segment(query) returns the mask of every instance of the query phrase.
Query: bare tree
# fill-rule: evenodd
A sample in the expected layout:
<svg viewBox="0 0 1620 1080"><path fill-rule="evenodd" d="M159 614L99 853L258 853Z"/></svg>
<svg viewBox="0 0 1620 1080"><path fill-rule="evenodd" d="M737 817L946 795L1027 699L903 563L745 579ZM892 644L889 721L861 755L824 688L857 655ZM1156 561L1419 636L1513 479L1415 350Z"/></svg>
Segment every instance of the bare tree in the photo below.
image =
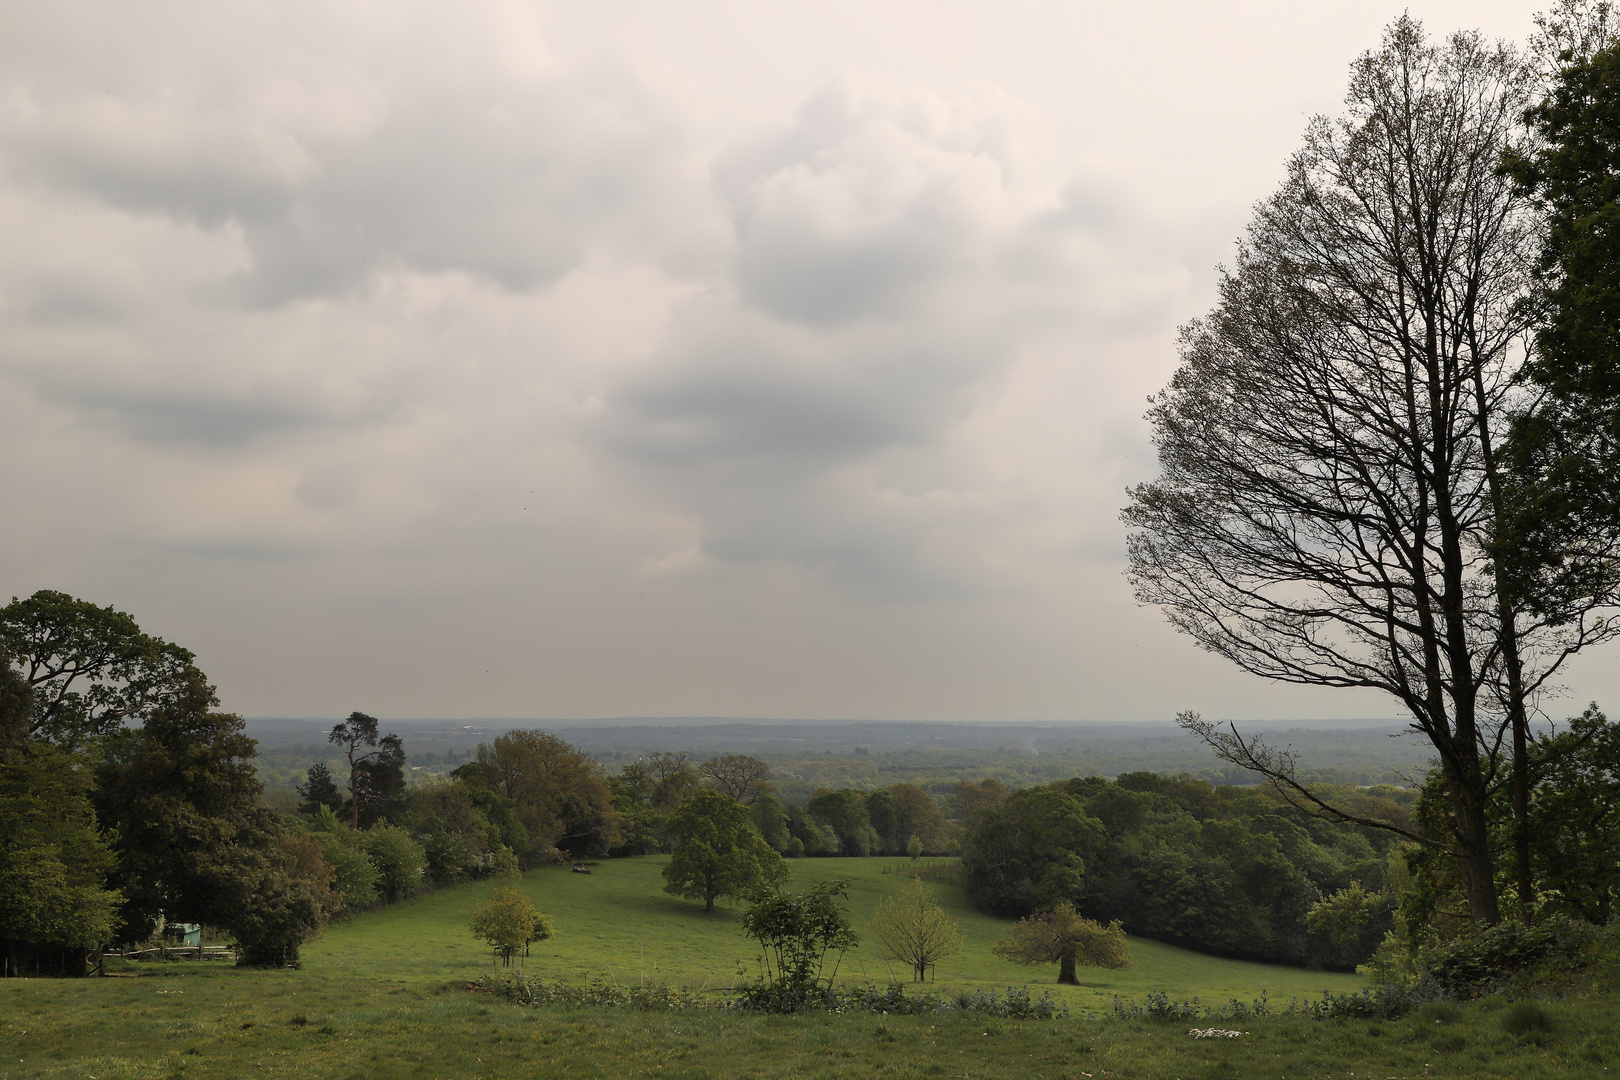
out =
<svg viewBox="0 0 1620 1080"><path fill-rule="evenodd" d="M709 759L699 766L699 771L712 780L715 787L745 805L753 803L759 795L771 789L771 769L765 762L751 756L738 754L726 754Z"/></svg>
<svg viewBox="0 0 1620 1080"><path fill-rule="evenodd" d="M1451 835L1413 838L1445 848L1461 863L1472 917L1494 923L1501 916L1485 809L1491 792L1522 764L1524 719L1552 674L1572 653L1610 634L1589 596L1556 613L1518 611L1490 572L1487 548L1501 501L1497 454L1506 412L1528 407L1514 379L1535 308L1535 214L1498 167L1504 153L1525 138L1522 120L1534 83L1529 67L1508 48L1466 32L1435 44L1405 15L1388 28L1383 45L1354 64L1345 117L1314 119L1278 193L1258 206L1233 270L1223 270L1218 307L1182 331L1182 365L1150 409L1162 478L1131 490L1129 570L1139 601L1161 606L1177 629L1249 672L1284 683L1381 689L1398 699L1434 748L1451 796ZM1318 812L1354 820L1306 797L1288 755L1193 720L1189 726L1226 759L1259 771Z"/></svg>

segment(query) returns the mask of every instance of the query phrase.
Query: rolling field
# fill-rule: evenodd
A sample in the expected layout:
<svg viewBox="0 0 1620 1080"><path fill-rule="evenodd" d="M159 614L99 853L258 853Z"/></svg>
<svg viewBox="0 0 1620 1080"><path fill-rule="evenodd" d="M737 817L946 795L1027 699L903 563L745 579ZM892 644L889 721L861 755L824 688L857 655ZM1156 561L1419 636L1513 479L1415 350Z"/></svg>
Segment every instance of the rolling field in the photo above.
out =
<svg viewBox="0 0 1620 1080"><path fill-rule="evenodd" d="M522 887L533 902L556 922L557 937L538 944L524 964L528 973L549 981L586 982L595 978L622 985L645 983L699 988L728 986L740 976L754 978L757 950L738 928L739 906L723 904L707 915L700 904L662 892L665 856L601 861L589 876L556 870L524 874ZM1177 998L1222 1003L1232 996L1248 1001L1267 991L1274 1003L1360 987L1355 976L1217 959L1149 941L1132 939L1133 966L1125 971L1080 968L1081 987L1057 987L1055 967L1025 967L997 957L990 950L1010 923L971 911L956 888L933 883L934 896L961 923L966 941L963 952L939 965L936 988L999 988L1026 983L1055 992L1077 1010L1107 1008L1114 994L1137 998L1157 989ZM304 950L308 970L348 970L359 960L382 978L402 980L469 978L490 969L489 951L466 932L468 918L494 885L486 882L437 892L328 929L324 938ZM790 891L834 877L848 879L851 918L863 943L846 956L839 974L846 981L885 984L907 973L882 957L877 941L866 930L879 899L903 887L908 879L881 871L907 866L903 859L804 859L791 862Z"/></svg>
<svg viewBox="0 0 1620 1080"><path fill-rule="evenodd" d="M1317 1022L1278 1016L1246 1021L1235 1039L1194 1039L1185 1024L1086 1018L1115 993L1139 999L1149 990L1213 1002L1270 991L1271 1002L1355 985L1353 978L1218 960L1142 941L1132 942L1137 965L1124 972L1081 971L1085 987L1055 988L1055 969L1017 967L988 952L1007 923L967 912L953 889L935 885L936 894L963 923L968 947L940 970L939 987L1004 987L1016 981L1063 990L1077 1014L1067 1021L1013 1021L958 1014L900 1017L849 1015L753 1016L700 1009L653 1013L622 1009L526 1008L465 989L468 980L490 969L488 953L464 930L470 913L492 886L482 883L438 892L333 926L306 950L303 971L255 972L195 961L128 965L106 980L0 980L0 1080L283 1077L316 1080L491 1077L857 1078L1139 1078L1594 1077L1614 1074L1620 1058L1613 993L1551 1004L1553 1031L1530 1042L1513 1038L1500 1025L1503 1002L1489 1001L1389 1022ZM734 907L705 916L700 905L662 894L658 858L603 862L588 876L547 870L524 875L523 887L557 922L558 936L527 960L529 974L572 982L593 978L716 988L753 969L753 953L737 929ZM850 878L853 922L863 931L876 901L906 879L881 873L881 860L806 860L793 864L796 887L833 875ZM843 974L884 983L888 970L870 941L851 953Z"/></svg>

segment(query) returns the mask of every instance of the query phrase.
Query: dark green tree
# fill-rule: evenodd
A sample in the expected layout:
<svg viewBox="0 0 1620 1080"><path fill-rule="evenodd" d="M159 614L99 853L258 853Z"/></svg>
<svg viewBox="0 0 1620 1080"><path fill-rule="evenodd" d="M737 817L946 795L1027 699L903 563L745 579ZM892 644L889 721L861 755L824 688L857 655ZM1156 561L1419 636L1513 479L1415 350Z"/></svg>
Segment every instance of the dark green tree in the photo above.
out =
<svg viewBox="0 0 1620 1080"><path fill-rule="evenodd" d="M351 819L351 827L358 829L364 816L367 827L388 814L404 790L403 768L405 761L402 740L395 734L379 735L379 720L366 714L354 711L346 720L334 726L329 735L329 741L342 747L349 767L347 804Z"/></svg>
<svg viewBox="0 0 1620 1080"><path fill-rule="evenodd" d="M987 806L978 811L962 851L963 884L970 898L982 909L1004 915L1022 915L1078 898L1084 886L1087 860L1101 848L1106 835L1102 824L1090 816L1079 801L1053 788L1041 786L1016 791L1002 806Z"/></svg>
<svg viewBox="0 0 1620 1080"><path fill-rule="evenodd" d="M1534 152L1508 155L1508 172L1545 213L1546 227L1538 273L1546 289L1544 313L1525 372L1544 393L1517 417L1509 445L1511 467L1510 510L1499 527L1498 562L1527 603L1556 614L1592 595L1609 596L1615 591L1620 530L1620 129L1620 48L1609 35L1604 48L1578 55L1570 39L1547 97L1528 114L1542 141Z"/></svg>
<svg viewBox="0 0 1620 1080"><path fill-rule="evenodd" d="M278 814L260 802L262 791L252 760L257 747L239 716L213 711L218 702L211 687L194 675L182 694L156 708L142 727L107 737L94 800L102 823L116 832L119 867L114 880L125 896L119 940L141 940L150 934L158 919L210 924L238 932L244 945L243 962L281 964L296 959L297 946L317 932L334 902L330 892L331 869L318 859L319 848L291 846Z"/></svg>
<svg viewBox="0 0 1620 1080"><path fill-rule="evenodd" d="M85 954L112 941L122 895L105 885L115 857L99 827L89 796L94 777L83 757L41 743L0 742L0 976L40 973L83 974ZM24 727L32 712L26 685L13 672L0 668L0 727Z"/></svg>
<svg viewBox="0 0 1620 1080"><path fill-rule="evenodd" d="M1538 739L1532 751L1536 781L1532 790L1530 825L1537 885L1549 902L1596 925L1608 925L1620 911L1620 726L1610 722L1594 704L1561 731Z"/></svg>
<svg viewBox="0 0 1620 1080"><path fill-rule="evenodd" d="M882 788L864 794L864 806L873 831L877 838L876 851L883 854L891 854L904 852L909 834L902 832L898 806L891 792Z"/></svg>
<svg viewBox="0 0 1620 1080"><path fill-rule="evenodd" d="M747 806L750 818L762 836L774 850L786 853L793 838L789 829L790 818L786 809L774 793L762 792Z"/></svg>
<svg viewBox="0 0 1620 1080"><path fill-rule="evenodd" d="M114 731L126 721L140 718L183 693L196 672L192 652L143 633L132 617L109 606L102 608L57 591L41 590L26 599L16 599L0 610L0 652L10 656L10 665L33 690L33 709L26 736L47 741L71 750L100 735Z"/></svg>
<svg viewBox="0 0 1620 1080"><path fill-rule="evenodd" d="M305 783L296 788L303 801L298 808L301 813L312 815L316 813L319 807L326 807L335 813L343 808L344 800L326 765L318 762L308 770Z"/></svg>
<svg viewBox="0 0 1620 1080"><path fill-rule="evenodd" d="M712 789L698 789L670 816L667 827L676 847L663 872L668 893L705 901L705 912L713 912L715 898L743 896L765 886L773 886L786 879L787 869L780 855L769 846L750 820L747 809L728 796Z"/></svg>
<svg viewBox="0 0 1620 1080"><path fill-rule="evenodd" d="M849 857L863 857L871 854L879 842L878 834L872 827L862 794L855 790L846 788L837 790L818 789L806 804L806 811L813 820L833 830L838 840L840 854Z"/></svg>

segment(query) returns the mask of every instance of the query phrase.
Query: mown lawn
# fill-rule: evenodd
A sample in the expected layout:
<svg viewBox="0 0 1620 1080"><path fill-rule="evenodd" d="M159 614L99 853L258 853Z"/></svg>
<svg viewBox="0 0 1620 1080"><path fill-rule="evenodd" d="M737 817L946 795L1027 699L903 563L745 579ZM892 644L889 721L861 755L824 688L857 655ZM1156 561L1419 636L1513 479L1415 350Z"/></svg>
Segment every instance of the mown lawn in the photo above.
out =
<svg viewBox="0 0 1620 1080"><path fill-rule="evenodd" d="M489 885L446 890L334 926L307 950L303 971L251 972L198 961L130 966L129 974L102 980L0 980L0 1078L298 1077L302 1078L629 1077L722 1078L872 1077L967 1078L1196 1077L1588 1077L1614 1074L1620 1059L1614 994L1550 1004L1555 1028L1536 1045L1507 1035L1496 1000L1394 1022L1315 1022L1273 1016L1232 1025L1246 1033L1234 1039L1195 1040L1186 1025L1087 1019L1083 1013L1117 992L1138 999L1150 989L1217 1002L1269 990L1272 1002L1354 984L1345 977L1221 961L1139 941L1133 970L1090 974L1089 986L1067 991L1078 1014L1067 1021L1016 1021L967 1016L747 1016L703 1010L653 1014L626 1010L527 1008L465 990L468 979L488 970L489 955L465 933L466 919ZM752 967L753 955L736 931L734 908L706 917L699 906L660 893L659 859L602 862L590 876L549 871L526 874L523 887L556 919L560 934L528 959L529 973L572 981L587 978L717 987ZM956 909L969 939L964 954L941 968L940 986L1050 985L1053 971L1012 966L988 951L1006 924L962 910L953 890L939 885L940 899ZM835 875L849 877L855 926L863 929L879 896L903 884L876 861L814 860L794 864L797 884ZM887 971L869 942L850 956L845 973L886 982Z"/></svg>

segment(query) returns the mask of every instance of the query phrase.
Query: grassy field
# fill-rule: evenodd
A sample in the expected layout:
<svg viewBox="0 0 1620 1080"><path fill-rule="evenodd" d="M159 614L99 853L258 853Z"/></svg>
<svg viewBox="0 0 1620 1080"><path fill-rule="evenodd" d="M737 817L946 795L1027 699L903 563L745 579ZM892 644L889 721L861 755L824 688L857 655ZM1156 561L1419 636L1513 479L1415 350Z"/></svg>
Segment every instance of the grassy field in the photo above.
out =
<svg viewBox="0 0 1620 1080"><path fill-rule="evenodd" d="M756 974L757 950L737 927L739 908L722 906L706 915L701 904L662 892L662 856L600 862L589 876L563 871L531 872L523 877L523 891L558 925L557 937L537 945L525 963L527 971L544 979L583 982L596 978L623 985L642 983L713 989ZM938 988L1004 988L1010 984L1042 984L1065 998L1074 1009L1106 1008L1115 994L1139 998L1153 990L1220 1003L1234 996L1247 1001L1267 991L1274 1002L1358 987L1355 976L1221 960L1144 940L1133 941L1133 966L1127 970L1081 969L1081 988L1057 987L1056 968L1023 967L993 955L990 946L1004 934L1009 922L972 912L956 888L933 884L934 895L961 924L966 941L963 953L939 965ZM466 933L467 920L492 887L490 882L437 892L362 918L337 924L304 952L309 971L372 968L382 979L409 980L475 977L490 966L489 951ZM863 943L845 957L840 975L847 981L885 984L907 973L882 957L877 941L865 932L879 899L901 888L907 879L882 872L909 864L875 859L811 859L793 861L790 890L838 876L849 881L850 914Z"/></svg>
<svg viewBox="0 0 1620 1080"><path fill-rule="evenodd" d="M465 932L466 919L490 888L481 884L440 891L333 927L307 950L302 971L252 972L196 961L141 965L106 980L0 980L0 1078L298 1077L320 1079L536 1076L724 1078L857 1077L933 1078L1232 1077L1584 1077L1609 1075L1619 1067L1614 994L1552 1003L1553 1031L1526 1042L1503 1030L1503 1002L1489 1001L1392 1022L1316 1022L1275 1016L1243 1022L1235 1039L1194 1039L1186 1025L1085 1018L1115 993L1139 999L1148 989L1213 1002L1269 991L1272 1002L1355 985L1348 977L1221 961L1139 940L1128 972L1081 972L1087 986L1063 989L1078 1015L1059 1022L992 1020L971 1016L744 1016L701 1009L658 1014L608 1009L525 1008L465 989L468 980L490 969L488 953ZM737 930L734 908L705 915L699 905L662 894L658 859L602 862L590 876L551 871L526 874L522 886L556 921L560 933L527 960L529 974L571 982L590 978L716 988L751 970L754 954ZM934 887L961 920L969 942L962 955L942 966L939 987L1050 986L1054 970L1013 966L988 952L1006 924L964 910L954 889ZM807 860L794 864L796 886L833 875L850 878L853 921L862 930L878 898L904 884L878 861ZM849 955L845 974L885 982L889 972L869 941Z"/></svg>

